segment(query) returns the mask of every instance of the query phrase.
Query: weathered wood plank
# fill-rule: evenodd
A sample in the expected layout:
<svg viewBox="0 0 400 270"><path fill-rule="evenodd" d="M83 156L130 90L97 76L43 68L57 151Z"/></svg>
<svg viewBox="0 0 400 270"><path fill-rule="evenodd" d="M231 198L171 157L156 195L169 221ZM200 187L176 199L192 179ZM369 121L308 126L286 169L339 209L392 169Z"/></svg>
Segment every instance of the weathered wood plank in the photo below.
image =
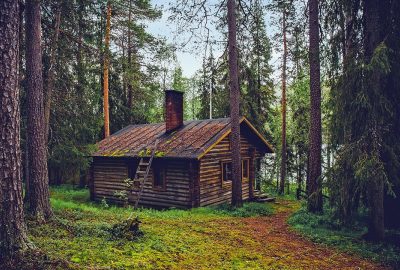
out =
<svg viewBox="0 0 400 270"><path fill-rule="evenodd" d="M159 207L191 207L191 198L189 182L189 166L188 161L166 160L164 165L167 167L166 172L166 186L165 190L153 189L153 169L150 170L148 181L145 184L143 193L139 204L151 206L152 205ZM114 158L109 160L103 157L101 160L95 160L92 166L93 170L93 189L94 197L97 201L105 197L107 201L121 203L122 201L113 194L117 191L127 190L124 180L128 178L129 164L135 164L131 160ZM129 200L133 202L133 195L129 195Z"/></svg>
<svg viewBox="0 0 400 270"><path fill-rule="evenodd" d="M228 182L226 183L222 183L222 176L221 161L225 160L226 161L231 159L230 144L229 137L225 138L205 155L201 160L200 167L200 205L202 206L219 204L224 203L230 203L231 197L231 192L232 184ZM241 138L241 153L242 159L247 159L251 160L255 156L261 156L261 154L253 144L243 135ZM242 179L242 183L243 199L245 200L249 198L250 188L251 187L249 179ZM249 149L255 149L253 154ZM250 181L254 181L252 176Z"/></svg>

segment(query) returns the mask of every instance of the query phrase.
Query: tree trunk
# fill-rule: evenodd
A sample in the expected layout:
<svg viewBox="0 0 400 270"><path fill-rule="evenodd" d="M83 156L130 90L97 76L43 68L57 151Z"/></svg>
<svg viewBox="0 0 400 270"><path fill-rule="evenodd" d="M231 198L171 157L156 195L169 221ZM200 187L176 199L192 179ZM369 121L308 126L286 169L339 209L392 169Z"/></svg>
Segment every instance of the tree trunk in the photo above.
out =
<svg viewBox="0 0 400 270"><path fill-rule="evenodd" d="M77 80L76 89L76 94L80 99L84 100L84 94L86 82L85 79L85 71L83 57L83 33L85 25L84 24L84 14L85 4L83 0L78 0L78 11L77 9L78 16L78 30L77 28L79 42L77 43L78 48L76 52L76 62L77 60L76 71ZM79 183L78 187L83 189L86 185L86 172L80 168L79 173L80 171Z"/></svg>
<svg viewBox="0 0 400 270"><path fill-rule="evenodd" d="M52 42L50 51L50 55L48 75L47 82L45 99L44 103L45 109L45 127L46 145L49 139L50 125L50 116L52 96L54 90L55 78L55 72L56 52L58 45L59 34L60 30L61 16L61 10L58 5L55 17L54 34Z"/></svg>
<svg viewBox="0 0 400 270"><path fill-rule="evenodd" d="M111 4L108 0L107 7L106 25L105 42L104 58L103 73L103 79L104 81L103 86L104 98L103 96L104 124L105 138L109 137L110 135L109 109L109 77L108 79L109 71L109 56L110 52L109 45L110 41L111 13Z"/></svg>
<svg viewBox="0 0 400 270"><path fill-rule="evenodd" d="M26 60L28 119L27 131L28 141L29 165L29 184L28 213L39 221L45 221L52 216L52 212L50 204L49 195L46 142L43 98L42 63L41 40L41 20L40 1L34 0L28 0L26 3Z"/></svg>
<svg viewBox="0 0 400 270"><path fill-rule="evenodd" d="M133 92L132 79L133 81L132 74L132 56L131 27L131 15L132 17L131 10L131 6L132 2L133 1L129 0L129 7L128 22L129 20L128 27L128 41L127 45L128 63L128 106L131 111L133 107Z"/></svg>
<svg viewBox="0 0 400 270"><path fill-rule="evenodd" d="M239 109L240 101L240 96L238 70L238 55L236 37L236 7L235 0L227 0L228 18L228 39L229 61L230 96L230 105L231 127L232 133L231 137L232 153L232 205L236 207L242 206L242 181L240 149L240 113Z"/></svg>
<svg viewBox="0 0 400 270"><path fill-rule="evenodd" d="M296 196L299 201L301 199L302 181L302 168L301 159L301 155L298 149L298 156L297 161L298 159L297 176L297 189Z"/></svg>
<svg viewBox="0 0 400 270"><path fill-rule="evenodd" d="M2 36L0 39L0 141L0 184L1 182L0 194L0 262L3 262L16 253L24 251L29 245L24 219L22 195L21 163L20 140L19 82L19 26L20 22L19 11L19 1L9 0L4 0L0 2L0 32Z"/></svg>
<svg viewBox="0 0 400 270"><path fill-rule="evenodd" d="M308 210L311 212L321 212L323 207L322 202L321 175L321 145L322 141L321 128L321 98L320 75L319 39L318 1L319 0L309 0L309 50L310 72L310 98L311 110L310 114L309 153L309 179Z"/></svg>
<svg viewBox="0 0 400 270"><path fill-rule="evenodd" d="M370 64L372 58L375 50L381 42L383 42L386 36L385 25L388 24L387 19L387 12L390 8L390 0L364 0L364 7L365 31L365 59L367 64ZM377 176L369 181L367 189L370 220L368 231L368 237L374 240L383 240L384 236L384 206L383 202L384 198L384 181L383 177ZM371 148L366 151L371 151L370 155L380 156L380 151L382 138L382 134L376 119L369 119L372 138ZM379 72L375 66L367 80L367 85L378 93L383 91L382 87L383 83L383 79L380 70ZM379 113L378 109L374 109L379 105L376 104L378 101L374 99L375 104L372 106L375 114ZM375 115L369 118L377 118Z"/></svg>
<svg viewBox="0 0 400 270"><path fill-rule="evenodd" d="M286 28L286 9L284 6L283 11L283 18L282 22L283 30L283 55L282 78L282 98L281 102L282 106L282 128L281 163L281 170L280 179L279 194L284 194L284 190L286 177L286 166L287 160L286 156L287 152L286 139L286 73L287 51Z"/></svg>

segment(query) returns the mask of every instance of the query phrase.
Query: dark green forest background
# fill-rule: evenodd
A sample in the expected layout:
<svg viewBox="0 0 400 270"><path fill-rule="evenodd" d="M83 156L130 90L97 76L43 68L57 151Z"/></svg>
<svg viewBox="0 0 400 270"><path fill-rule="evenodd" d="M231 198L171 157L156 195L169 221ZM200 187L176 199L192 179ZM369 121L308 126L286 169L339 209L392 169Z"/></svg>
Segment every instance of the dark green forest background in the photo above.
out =
<svg viewBox="0 0 400 270"><path fill-rule="evenodd" d="M210 118L210 112L213 118L229 117L229 84L226 36L226 11L222 5L205 5L209 13L195 13L190 21L190 6L183 5L184 1L176 1L161 9L148 0L112 1L111 36L110 50L106 52L104 44L106 9L107 1L79 0L75 1L47 0L42 2L42 38L45 103L49 108L48 163L50 184L57 185L64 183L85 186L87 172L91 162L90 155L96 148L95 143L103 138L103 58L106 53L110 56L110 128L112 133L130 124L163 122L164 89L171 88L185 92L185 120ZM372 210L377 206L371 203L371 197L383 187L386 226L399 225L396 214L399 210L400 178L400 145L398 138L400 131L400 35L399 1L387 0L376 6L369 0L328 0L320 3L320 30L322 105L323 174L320 181L330 204L343 222L351 222L360 209ZM280 178L282 128L281 103L282 72L287 73L287 115L286 184L296 185L301 189L306 189L310 109L307 1L255 1L240 1L243 6L238 8L238 41L241 100L241 111L275 147L276 154L265 159L259 176L264 186L276 189ZM171 15L171 23L196 23L193 18L214 16L213 24L222 40L207 37L195 38L195 46L186 49L203 56L202 68L191 78L185 78L175 55L181 44L170 44L165 37L153 36L146 28L150 21L160 20L167 8ZM26 43L21 42L21 103L23 156L25 156L26 113L24 56ZM287 51L283 50L283 36L287 36ZM281 63L284 56L288 63L284 71ZM378 30L372 33L370 24L375 24ZM25 31L20 31L22 41Z"/></svg>

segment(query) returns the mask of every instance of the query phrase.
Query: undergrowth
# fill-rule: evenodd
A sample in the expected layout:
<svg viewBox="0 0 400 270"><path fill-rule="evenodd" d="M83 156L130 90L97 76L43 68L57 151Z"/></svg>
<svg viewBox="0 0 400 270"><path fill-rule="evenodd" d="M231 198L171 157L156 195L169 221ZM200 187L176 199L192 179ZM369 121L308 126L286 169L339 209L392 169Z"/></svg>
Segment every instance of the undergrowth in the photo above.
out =
<svg viewBox="0 0 400 270"><path fill-rule="evenodd" d="M264 192L270 196L273 197L285 200L294 201L292 200L297 200L296 197L296 191L297 185L291 184L290 183L290 188L288 193L287 186L285 186L285 190L284 194L279 194L275 185L265 185L263 189L263 193Z"/></svg>
<svg viewBox="0 0 400 270"><path fill-rule="evenodd" d="M363 235L367 232L366 221L361 216L350 226L345 226L340 222L333 218L333 214L331 209L325 208L324 213L320 215L312 214L307 211L305 205L300 210L295 213L289 218L288 222L294 229L314 242L328 245L339 249L339 250L359 255L377 262L394 267L396 269L400 269L400 247L387 242L375 243L368 242L363 239ZM389 234L394 232L387 232L390 238Z"/></svg>
<svg viewBox="0 0 400 270"><path fill-rule="evenodd" d="M101 203L94 203L89 200L89 192L84 189L75 189L70 186L51 187L51 202L55 216L51 222L44 224L28 223L30 237L35 245L52 259L65 261L71 263L71 267L82 269L95 268L124 269L190 269L194 265L199 265L201 269L231 268L244 269L257 269L261 259L254 251L245 247L258 244L241 233L243 225L239 217L249 217L269 215L273 213L274 207L270 204L246 203L240 208L233 208L228 205L224 205L213 207L204 207L187 210L174 209L166 210L142 209L134 210L130 208L118 207L110 204L105 200ZM129 237L121 234L120 226L133 212L141 221L139 234ZM259 258L251 261L245 258Z"/></svg>

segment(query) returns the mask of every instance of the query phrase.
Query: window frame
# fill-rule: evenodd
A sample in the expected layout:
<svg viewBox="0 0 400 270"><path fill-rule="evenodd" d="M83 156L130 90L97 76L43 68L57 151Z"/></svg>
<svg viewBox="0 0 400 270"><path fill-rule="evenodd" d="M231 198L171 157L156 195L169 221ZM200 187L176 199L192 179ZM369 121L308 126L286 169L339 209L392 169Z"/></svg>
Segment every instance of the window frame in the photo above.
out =
<svg viewBox="0 0 400 270"><path fill-rule="evenodd" d="M225 164L231 164L231 171L230 173L231 177L229 178L232 178L232 161L230 160L222 160L221 163L221 182L223 185L230 184L232 183L232 179L224 180L225 169L224 168Z"/></svg>
<svg viewBox="0 0 400 270"><path fill-rule="evenodd" d="M246 158L242 159L242 180L244 179L249 180L250 176L250 160L249 158ZM247 162L247 175L245 178L244 171L244 163Z"/></svg>
<svg viewBox="0 0 400 270"><path fill-rule="evenodd" d="M152 168L152 188L155 190L161 191L165 191L166 189L166 166L165 166L161 164L153 163L154 165ZM162 185L155 185L156 181L156 176L157 174L161 174L162 176Z"/></svg>

